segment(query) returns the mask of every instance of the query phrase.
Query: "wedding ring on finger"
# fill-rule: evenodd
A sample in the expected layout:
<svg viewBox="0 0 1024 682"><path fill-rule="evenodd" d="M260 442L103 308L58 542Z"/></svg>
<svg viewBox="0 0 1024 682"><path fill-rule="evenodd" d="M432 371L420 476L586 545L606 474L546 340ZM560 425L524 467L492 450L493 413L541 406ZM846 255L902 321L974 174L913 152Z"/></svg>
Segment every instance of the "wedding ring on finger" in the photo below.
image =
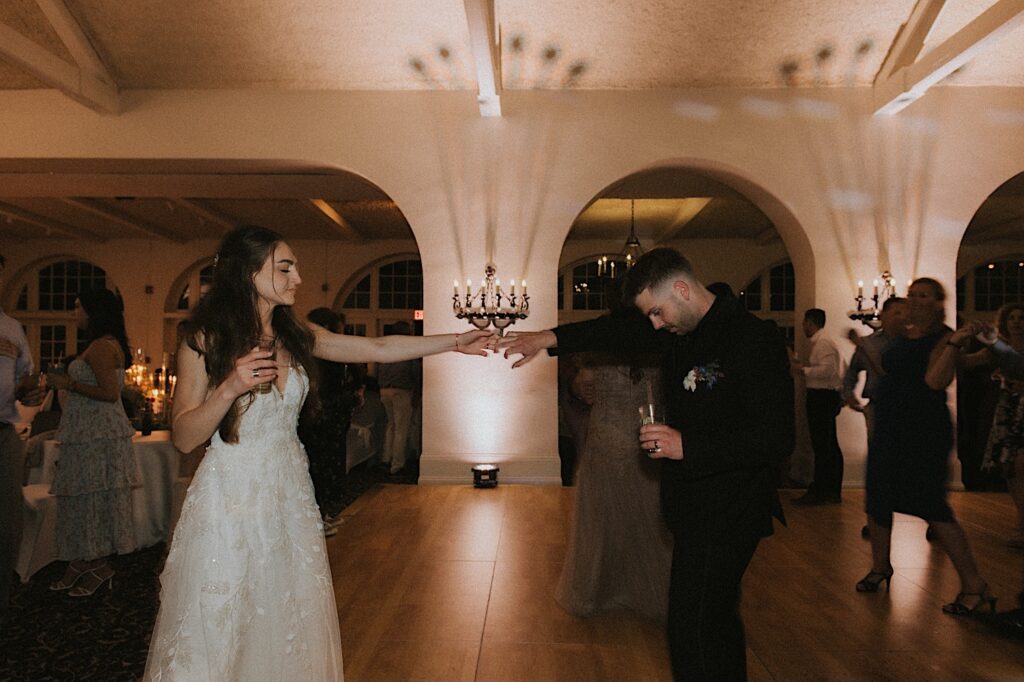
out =
<svg viewBox="0 0 1024 682"><path fill-rule="evenodd" d="M260 370L258 368L254 368L252 371L252 377L255 378L259 378L260 374Z"/></svg>

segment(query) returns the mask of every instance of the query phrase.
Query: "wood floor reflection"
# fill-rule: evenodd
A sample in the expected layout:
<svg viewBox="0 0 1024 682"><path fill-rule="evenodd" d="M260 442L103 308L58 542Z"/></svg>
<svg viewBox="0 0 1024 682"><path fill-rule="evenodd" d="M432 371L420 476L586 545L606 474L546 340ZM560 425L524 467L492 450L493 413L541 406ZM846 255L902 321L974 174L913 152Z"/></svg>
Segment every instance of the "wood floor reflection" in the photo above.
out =
<svg viewBox="0 0 1024 682"><path fill-rule="evenodd" d="M493 490L476 490L469 486L383 486L366 494L345 511L346 521L328 542L337 599L348 682L375 680L511 681L574 680L671 680L662 625L622 613L581 620L562 611L552 599L563 557L573 496L572 488L503 486ZM1024 680L1024 645L995 637L978 622L941 615L939 607L958 591L957 575L946 557L926 540L924 522L899 516L894 531L894 577L890 594L859 595L852 587L869 566L869 547L858 535L864 519L862 491L846 491L842 506L803 508L786 505L790 524L760 546L745 580L744 604L750 680ZM1003 544L1012 529L1013 508L1005 493L956 493L950 498L972 542L984 576L1007 609L1022 586L1022 555Z"/></svg>

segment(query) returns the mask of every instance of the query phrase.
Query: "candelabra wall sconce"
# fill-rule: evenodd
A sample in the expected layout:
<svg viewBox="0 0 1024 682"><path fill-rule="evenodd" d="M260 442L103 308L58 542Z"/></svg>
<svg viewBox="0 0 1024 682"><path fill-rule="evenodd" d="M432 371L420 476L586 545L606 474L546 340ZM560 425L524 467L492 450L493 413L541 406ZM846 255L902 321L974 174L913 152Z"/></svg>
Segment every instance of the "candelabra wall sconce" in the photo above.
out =
<svg viewBox="0 0 1024 682"><path fill-rule="evenodd" d="M880 274L878 278L873 280L873 290L870 298L864 297L864 281L858 281L857 294L854 298L856 302L856 310L849 312L849 319L858 321L872 328L880 327L879 316L882 306L887 299L897 295L895 277L887 270ZM864 306L865 301L870 301L872 306L865 308Z"/></svg>
<svg viewBox="0 0 1024 682"><path fill-rule="evenodd" d="M471 324L481 330L493 326L499 335L503 335L505 328L521 319L527 319L529 312L529 299L526 280L521 281L522 292L517 296L515 280L511 280L509 293L502 289L501 280L496 278L496 267L490 263L485 267L485 277L482 284L474 294L471 280L466 281L464 296L460 292L458 279L453 282L453 312L458 319L465 319Z"/></svg>

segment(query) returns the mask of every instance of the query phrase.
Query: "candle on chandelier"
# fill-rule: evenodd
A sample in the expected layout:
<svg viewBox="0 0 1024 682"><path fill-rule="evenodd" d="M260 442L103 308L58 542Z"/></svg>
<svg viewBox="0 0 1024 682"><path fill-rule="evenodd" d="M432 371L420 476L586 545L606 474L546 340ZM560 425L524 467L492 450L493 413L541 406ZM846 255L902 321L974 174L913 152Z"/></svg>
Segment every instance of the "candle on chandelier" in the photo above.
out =
<svg viewBox="0 0 1024 682"><path fill-rule="evenodd" d="M510 293L513 297L515 294L515 280L513 279L511 280L510 281L511 289Z"/></svg>
<svg viewBox="0 0 1024 682"><path fill-rule="evenodd" d="M522 282L523 292L523 296L526 296L527 292L527 283L525 279L523 279Z"/></svg>
<svg viewBox="0 0 1024 682"><path fill-rule="evenodd" d="M467 278L466 283L466 294L467 298L471 296L471 280Z"/></svg>
<svg viewBox="0 0 1024 682"><path fill-rule="evenodd" d="M878 296L878 285L879 283L877 279L873 279L873 297L877 298Z"/></svg>
<svg viewBox="0 0 1024 682"><path fill-rule="evenodd" d="M858 280L857 285L858 289L857 293L858 297L862 297L863 295L863 282L862 280Z"/></svg>
<svg viewBox="0 0 1024 682"><path fill-rule="evenodd" d="M458 280L453 280L453 294L458 297Z"/></svg>

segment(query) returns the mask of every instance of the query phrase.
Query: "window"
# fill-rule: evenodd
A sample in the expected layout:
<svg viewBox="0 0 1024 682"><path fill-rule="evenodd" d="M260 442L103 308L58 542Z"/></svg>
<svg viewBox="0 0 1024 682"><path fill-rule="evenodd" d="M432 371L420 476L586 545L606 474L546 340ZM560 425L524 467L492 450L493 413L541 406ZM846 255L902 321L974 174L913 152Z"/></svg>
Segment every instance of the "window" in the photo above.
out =
<svg viewBox="0 0 1024 682"><path fill-rule="evenodd" d="M15 304L19 319L23 324L33 357L41 367L60 358L65 358L82 352L87 345L87 341L77 328L74 317L74 302L81 292L95 288L109 288L119 294L108 278L104 269L87 261L66 258L58 261L42 262L38 268L27 271L19 281L11 283L16 287L20 286Z"/></svg>
<svg viewBox="0 0 1024 682"><path fill-rule="evenodd" d="M595 260L576 266L572 271L572 309L579 311L608 311L608 304L606 291L609 285L609 279L598 275L598 264ZM625 261L615 261L614 266L619 273L624 273L626 269Z"/></svg>
<svg viewBox="0 0 1024 682"><path fill-rule="evenodd" d="M769 298L771 311L795 311L796 297L795 275L792 263L785 263L771 269L769 274L770 288Z"/></svg>
<svg viewBox="0 0 1024 682"><path fill-rule="evenodd" d="M106 288L106 274L104 270L87 262L70 260L54 263L38 271L38 311L60 311L73 310L75 300L81 291L96 288Z"/></svg>
<svg viewBox="0 0 1024 682"><path fill-rule="evenodd" d="M179 297L176 309L182 311L190 310L208 291L213 281L214 266L211 264L199 270L198 277L198 298L194 301L191 300L191 296L192 288L194 283L190 281L186 283Z"/></svg>
<svg viewBox="0 0 1024 682"><path fill-rule="evenodd" d="M379 309L422 309L423 293L423 283L421 262L417 260L406 260L379 267Z"/></svg>
<svg viewBox="0 0 1024 682"><path fill-rule="evenodd" d="M374 337L383 335L387 326L399 321L404 321L414 325L419 331L423 327L414 320L414 312L423 308L423 283L422 266L417 254L397 254L369 265L349 280L349 284L340 291L331 308L346 315L345 334Z"/></svg>
<svg viewBox="0 0 1024 682"><path fill-rule="evenodd" d="M760 318L774 321L789 344L795 343L796 329L794 314L796 306L796 286L795 271L790 261L764 270L752 280L740 291L738 296L745 308L755 314ZM767 310L764 304L768 303Z"/></svg>
<svg viewBox="0 0 1024 682"><path fill-rule="evenodd" d="M204 258L184 271L172 285L164 304L163 347L163 355L160 364L166 364L173 367L173 356L177 351L179 340L179 327L187 318L191 310L195 308L201 298L206 295L212 285L214 276L214 265L212 259ZM148 353L153 349L144 349Z"/></svg>
<svg viewBox="0 0 1024 682"><path fill-rule="evenodd" d="M613 280L605 276L599 276L597 260L601 256L596 255L564 265L559 272L557 285L559 324L564 324L593 319L608 312L609 303L607 293L610 284ZM621 282L623 276L627 269L624 259L614 261L617 281ZM608 266L610 271L612 261L608 261Z"/></svg>
<svg viewBox="0 0 1024 682"><path fill-rule="evenodd" d="M1024 298L1024 260L1014 260L993 261L979 266L973 270L974 286L973 307L975 311L997 311L1003 304L1021 302Z"/></svg>
<svg viewBox="0 0 1024 682"><path fill-rule="evenodd" d="M761 293L763 277L759 277L754 280L739 294L739 298L747 311L758 312L762 310L762 298Z"/></svg>
<svg viewBox="0 0 1024 682"><path fill-rule="evenodd" d="M368 274L359 282L349 295L345 301L343 307L347 309L370 309L371 305L371 299L370 295L371 289L371 275Z"/></svg>

